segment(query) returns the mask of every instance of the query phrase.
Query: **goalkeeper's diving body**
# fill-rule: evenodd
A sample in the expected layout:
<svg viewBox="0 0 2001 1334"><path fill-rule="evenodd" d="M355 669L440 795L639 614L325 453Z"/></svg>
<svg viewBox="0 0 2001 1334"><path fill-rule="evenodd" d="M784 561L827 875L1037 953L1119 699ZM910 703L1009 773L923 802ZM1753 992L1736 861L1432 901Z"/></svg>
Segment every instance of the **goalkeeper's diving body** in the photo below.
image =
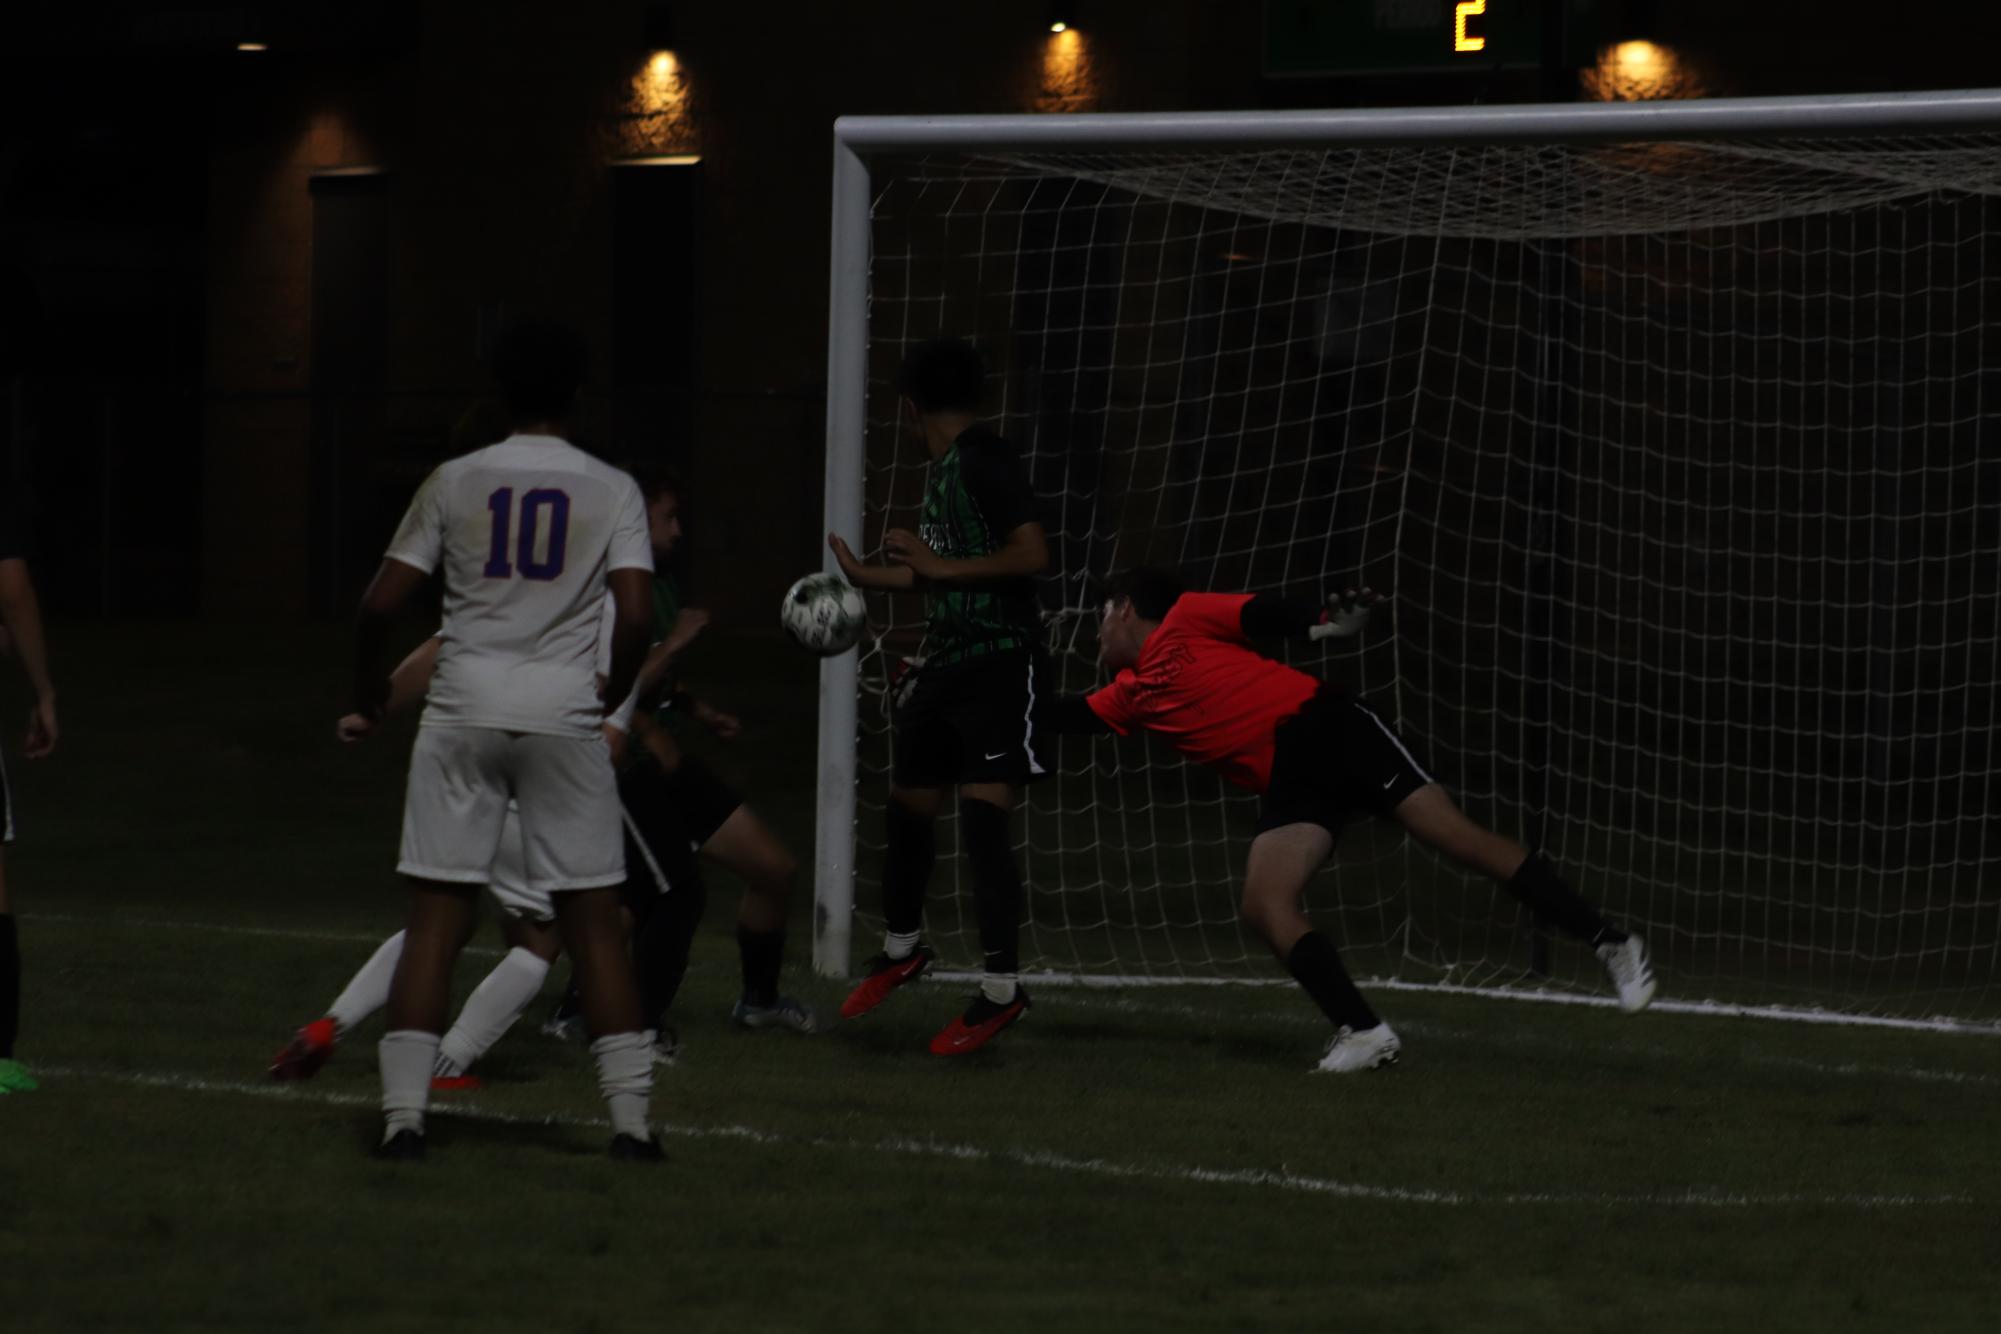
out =
<svg viewBox="0 0 2001 1334"><path fill-rule="evenodd" d="M1187 593L1174 575L1160 569L1136 568L1117 577L1101 612L1100 660L1114 678L1097 691L1047 701L1037 721L1050 732L1156 731L1187 756L1261 796L1261 810L1245 873L1241 912L1336 1028L1317 1070L1344 1074L1395 1062L1400 1040L1357 989L1329 939L1315 930L1301 908L1303 889L1333 850L1338 827L1350 814L1373 813L1393 818L1418 839L1493 879L1555 927L1592 946L1612 977L1621 1008L1632 1013L1649 1005L1656 986L1643 940L1612 925L1566 884L1546 857L1481 827L1461 812L1377 710L1349 692L1254 651L1253 640L1343 638L1362 631L1376 599L1350 592L1328 608L1264 594Z"/></svg>

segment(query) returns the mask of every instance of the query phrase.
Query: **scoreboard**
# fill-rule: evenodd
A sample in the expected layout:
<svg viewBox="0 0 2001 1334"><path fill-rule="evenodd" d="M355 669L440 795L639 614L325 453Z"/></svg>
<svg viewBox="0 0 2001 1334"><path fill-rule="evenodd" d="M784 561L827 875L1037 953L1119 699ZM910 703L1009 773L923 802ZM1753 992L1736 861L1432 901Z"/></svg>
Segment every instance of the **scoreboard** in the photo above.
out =
<svg viewBox="0 0 2001 1334"><path fill-rule="evenodd" d="M1539 67L1542 62L1544 22L1552 10L1578 0L1264 0L1264 73L1269 77L1314 77L1370 74L1475 72Z"/></svg>

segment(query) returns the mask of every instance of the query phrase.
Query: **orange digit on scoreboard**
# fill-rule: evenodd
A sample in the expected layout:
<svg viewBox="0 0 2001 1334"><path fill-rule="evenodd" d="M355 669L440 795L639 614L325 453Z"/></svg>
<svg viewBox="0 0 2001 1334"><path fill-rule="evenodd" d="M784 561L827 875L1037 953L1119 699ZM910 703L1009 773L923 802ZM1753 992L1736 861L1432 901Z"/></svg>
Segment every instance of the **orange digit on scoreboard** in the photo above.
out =
<svg viewBox="0 0 2001 1334"><path fill-rule="evenodd" d="M1487 0L1462 0L1455 7L1454 36L1454 51L1461 53L1482 51L1486 45L1486 37L1468 34L1468 22L1470 18L1486 14Z"/></svg>

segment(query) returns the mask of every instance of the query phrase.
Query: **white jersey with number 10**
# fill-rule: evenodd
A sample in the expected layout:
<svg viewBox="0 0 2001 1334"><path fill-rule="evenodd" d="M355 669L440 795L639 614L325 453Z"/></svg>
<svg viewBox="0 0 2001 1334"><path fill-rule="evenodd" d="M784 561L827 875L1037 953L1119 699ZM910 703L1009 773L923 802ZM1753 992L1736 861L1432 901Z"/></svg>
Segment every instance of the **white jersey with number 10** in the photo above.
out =
<svg viewBox="0 0 2001 1334"><path fill-rule="evenodd" d="M644 502L631 477L553 436L519 435L441 465L419 489L386 555L427 573L444 567L442 646L421 723L428 727L476 727L557 735L595 736L604 712L596 684L597 653L608 572L622 568L653 569Z"/></svg>

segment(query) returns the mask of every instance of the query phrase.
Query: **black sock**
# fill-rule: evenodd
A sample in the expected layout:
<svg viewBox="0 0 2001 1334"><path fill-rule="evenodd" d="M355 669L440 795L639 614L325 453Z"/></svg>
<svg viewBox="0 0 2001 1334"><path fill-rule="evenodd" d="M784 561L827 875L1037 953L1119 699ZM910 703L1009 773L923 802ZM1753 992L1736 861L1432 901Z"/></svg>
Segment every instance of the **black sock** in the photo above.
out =
<svg viewBox="0 0 2001 1334"><path fill-rule="evenodd" d="M740 925L737 934L743 980L743 999L751 1006L768 1007L775 1002L785 939L784 929L766 932L753 931Z"/></svg>
<svg viewBox="0 0 2001 1334"><path fill-rule="evenodd" d="M972 864L976 917L987 973L1010 975L1019 973L1018 948L1023 889L1011 842L1010 812L976 798L961 801L961 831L965 849Z"/></svg>
<svg viewBox="0 0 2001 1334"><path fill-rule="evenodd" d="M1334 1025L1347 1027L1358 1032L1373 1028L1382 1022L1353 983L1330 940L1316 931L1310 931L1295 943L1287 960L1288 970Z"/></svg>
<svg viewBox="0 0 2001 1334"><path fill-rule="evenodd" d="M1567 886L1546 857L1539 850L1531 853L1505 886L1508 891L1535 912L1538 917L1551 923L1567 934L1595 945L1624 943L1627 934L1611 926L1594 908Z"/></svg>
<svg viewBox="0 0 2001 1334"><path fill-rule="evenodd" d="M698 875L684 873L670 879L671 889L661 896L633 940L633 954L645 1024L659 1028L685 979L692 942L706 906L706 886Z"/></svg>
<svg viewBox="0 0 2001 1334"><path fill-rule="evenodd" d="M15 918L10 914L0 914L0 1059L13 1059L18 1032L20 988L20 962Z"/></svg>
<svg viewBox="0 0 2001 1334"><path fill-rule="evenodd" d="M921 929L924 897L935 859L935 826L932 818L912 812L892 797L887 810L887 849L883 878L883 903L887 932L897 935L914 935Z"/></svg>

